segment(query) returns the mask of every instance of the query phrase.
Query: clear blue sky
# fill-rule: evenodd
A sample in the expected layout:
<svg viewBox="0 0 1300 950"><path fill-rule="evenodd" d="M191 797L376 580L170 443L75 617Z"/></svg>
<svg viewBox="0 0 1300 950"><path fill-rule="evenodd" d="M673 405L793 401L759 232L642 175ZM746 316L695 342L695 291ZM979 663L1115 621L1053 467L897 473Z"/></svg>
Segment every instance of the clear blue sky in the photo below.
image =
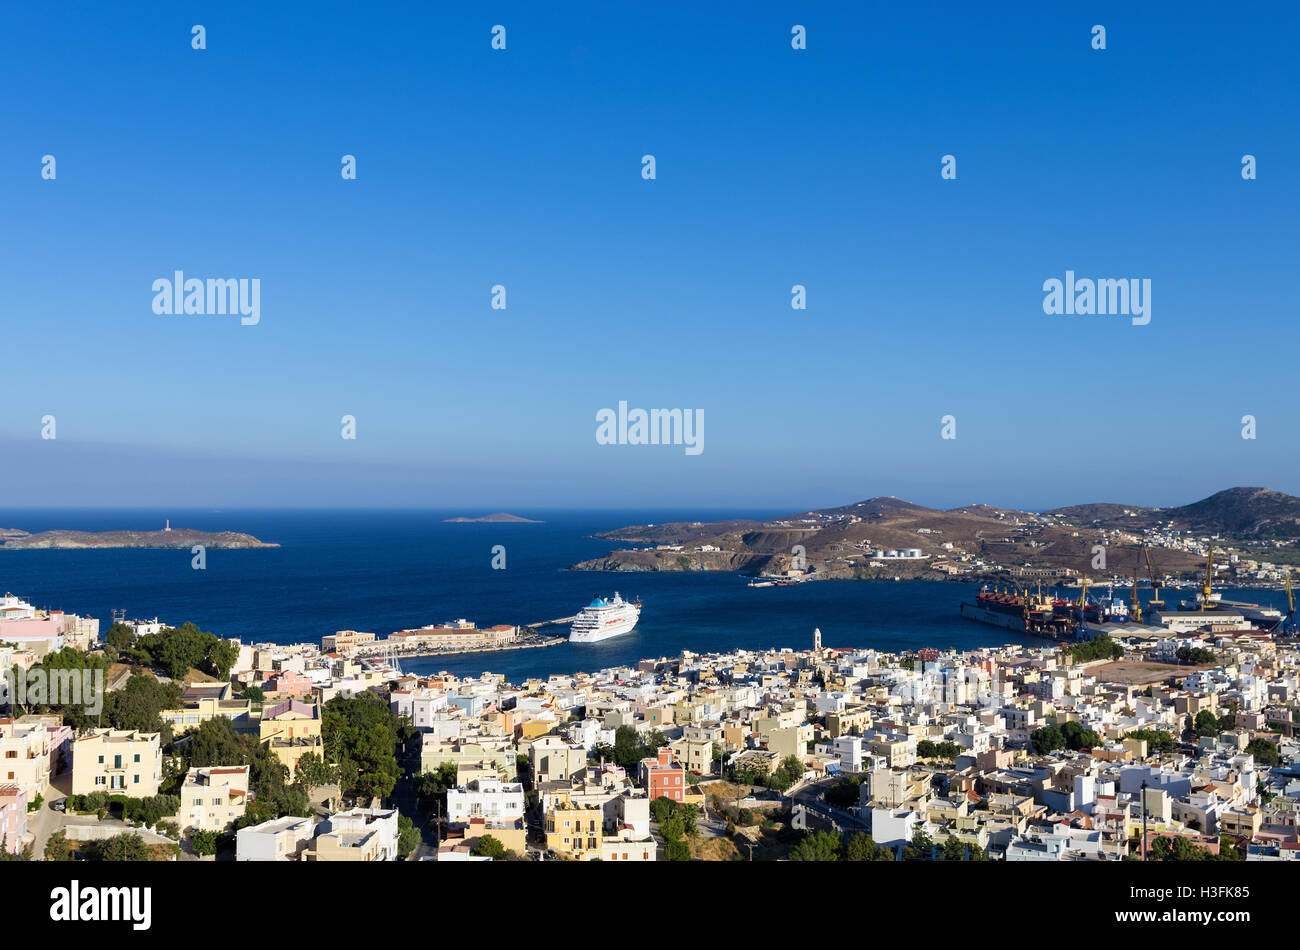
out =
<svg viewBox="0 0 1300 950"><path fill-rule="evenodd" d="M7 94L0 148L0 353L0 491L8 505L309 505L814 507L888 493L944 507L978 501L1037 508L1093 500L1178 505L1231 485L1264 485L1300 494L1300 401L1296 390L1300 16L1294 3L1260 3L1246 12L1192 4L1077 3L974 5L670 3L643 5L501 3L448 10L441 4L8 4L0 18L0 76ZM153 314L151 283L179 268L189 276L261 278L261 323ZM1152 279L1152 321L1044 315L1042 282L1070 268L1081 276ZM618 404L703 409L706 450L595 444L595 412ZM489 287L507 286L508 310L489 309ZM808 27L808 50L790 50L792 24ZM940 156L956 155L958 180L940 180ZM808 311L790 309L794 283L808 286ZM357 156L358 180L340 179L341 155ZM39 439L43 414L57 416L57 441ZM1259 180L1241 180L1244 153L1257 155ZM958 439L940 440L940 417L957 416ZM357 416L358 439L339 438L342 414ZM505 53L488 48L495 23L508 28ZM642 154L656 155L658 180L641 180ZM1106 51L1090 49L1093 23L1108 28ZM1258 417L1258 440L1239 437L1245 413ZM207 27L207 50L189 48L194 23ZM55 155L58 179L41 180L40 158Z"/></svg>

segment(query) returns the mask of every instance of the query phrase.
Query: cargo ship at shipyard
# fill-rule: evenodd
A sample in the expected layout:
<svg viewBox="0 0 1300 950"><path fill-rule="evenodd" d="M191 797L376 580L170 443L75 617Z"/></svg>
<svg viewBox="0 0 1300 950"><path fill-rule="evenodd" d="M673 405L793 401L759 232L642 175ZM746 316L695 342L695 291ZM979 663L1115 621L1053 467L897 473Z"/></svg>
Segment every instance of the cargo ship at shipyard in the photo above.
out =
<svg viewBox="0 0 1300 950"><path fill-rule="evenodd" d="M1107 624L1128 624L1131 620L1128 605L1120 598L1109 595L1102 601L1089 600L1083 593L1077 601L1025 591L1015 593L991 588L986 584L976 596L974 604L962 603L959 610L962 618L992 625L1014 632L1061 640L1088 639L1096 626Z"/></svg>
<svg viewBox="0 0 1300 950"><path fill-rule="evenodd" d="M1057 639L1075 639L1078 622L1069 611L1057 611L1057 602L1040 594L1016 593L991 588L986 585L977 593L974 604L963 602L960 606L961 618L988 624L1017 633L1037 635Z"/></svg>
<svg viewBox="0 0 1300 950"><path fill-rule="evenodd" d="M1186 622L1189 616L1205 621L1207 627L1217 621L1236 622L1248 629L1270 631L1293 635L1299 633L1289 571L1285 583L1289 612L1284 615L1277 609L1253 603L1223 600L1212 588L1214 571L1212 550L1207 558L1204 580L1194 599L1181 601L1176 609L1167 612L1159 594L1164 585L1151 566L1150 557L1143 551L1151 576L1153 596L1143 608L1138 597L1137 575L1135 571L1130 604L1110 588L1104 598L1092 600L1088 596L1088 580L1083 578L1078 599L1044 596L1040 587L1036 593L1017 588L1016 593L984 586L976 596L974 604L960 604L960 617L1015 632L1058 640L1088 640L1101 633L1155 631L1165 629L1167 622ZM1143 623L1144 610L1149 619Z"/></svg>

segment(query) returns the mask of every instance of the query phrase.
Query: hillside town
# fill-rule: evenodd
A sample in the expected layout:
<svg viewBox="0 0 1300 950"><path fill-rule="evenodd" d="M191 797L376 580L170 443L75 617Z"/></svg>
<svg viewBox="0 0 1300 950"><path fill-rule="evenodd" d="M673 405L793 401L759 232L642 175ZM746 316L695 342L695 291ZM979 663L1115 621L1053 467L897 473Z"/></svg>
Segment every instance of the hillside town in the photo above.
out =
<svg viewBox="0 0 1300 950"><path fill-rule="evenodd" d="M664 656L626 667L509 683L501 676L404 675L396 658L366 655L370 639L342 630L317 645L248 644L160 621L115 622L102 638L84 621L6 597L0 629L0 667L6 671L0 717L0 854L18 860L457 861L913 860L936 861L1295 860L1300 850L1300 643L1294 635L1217 624L1063 644L894 653L824 645L816 630L810 648Z"/></svg>

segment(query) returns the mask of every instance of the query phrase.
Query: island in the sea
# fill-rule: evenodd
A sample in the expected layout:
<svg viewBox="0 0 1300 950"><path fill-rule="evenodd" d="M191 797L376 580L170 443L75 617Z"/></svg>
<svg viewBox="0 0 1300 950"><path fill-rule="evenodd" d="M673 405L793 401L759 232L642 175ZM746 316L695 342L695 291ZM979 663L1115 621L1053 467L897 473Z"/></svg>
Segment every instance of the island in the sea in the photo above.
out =
<svg viewBox="0 0 1300 950"><path fill-rule="evenodd" d="M503 512L499 512L475 518L463 517L456 517L444 519L444 523L465 523L520 524L524 523L539 524L544 522Z"/></svg>
<svg viewBox="0 0 1300 950"><path fill-rule="evenodd" d="M169 522L162 530L148 531L123 530L96 532L58 529L32 533L16 529L0 530L0 550L33 549L112 549L117 548L188 549L198 545L212 549L278 548L278 543L264 542L249 534L228 531L212 532L170 527Z"/></svg>

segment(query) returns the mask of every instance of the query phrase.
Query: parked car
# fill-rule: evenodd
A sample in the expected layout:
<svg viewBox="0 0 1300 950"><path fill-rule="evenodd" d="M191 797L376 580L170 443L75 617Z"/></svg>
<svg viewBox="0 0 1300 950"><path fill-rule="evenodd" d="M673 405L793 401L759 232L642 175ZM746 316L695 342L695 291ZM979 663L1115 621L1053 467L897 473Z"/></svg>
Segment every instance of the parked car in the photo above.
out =
<svg viewBox="0 0 1300 950"><path fill-rule="evenodd" d="M65 798L51 802L50 807L53 810L60 812L65 812L67 799Z"/></svg>

